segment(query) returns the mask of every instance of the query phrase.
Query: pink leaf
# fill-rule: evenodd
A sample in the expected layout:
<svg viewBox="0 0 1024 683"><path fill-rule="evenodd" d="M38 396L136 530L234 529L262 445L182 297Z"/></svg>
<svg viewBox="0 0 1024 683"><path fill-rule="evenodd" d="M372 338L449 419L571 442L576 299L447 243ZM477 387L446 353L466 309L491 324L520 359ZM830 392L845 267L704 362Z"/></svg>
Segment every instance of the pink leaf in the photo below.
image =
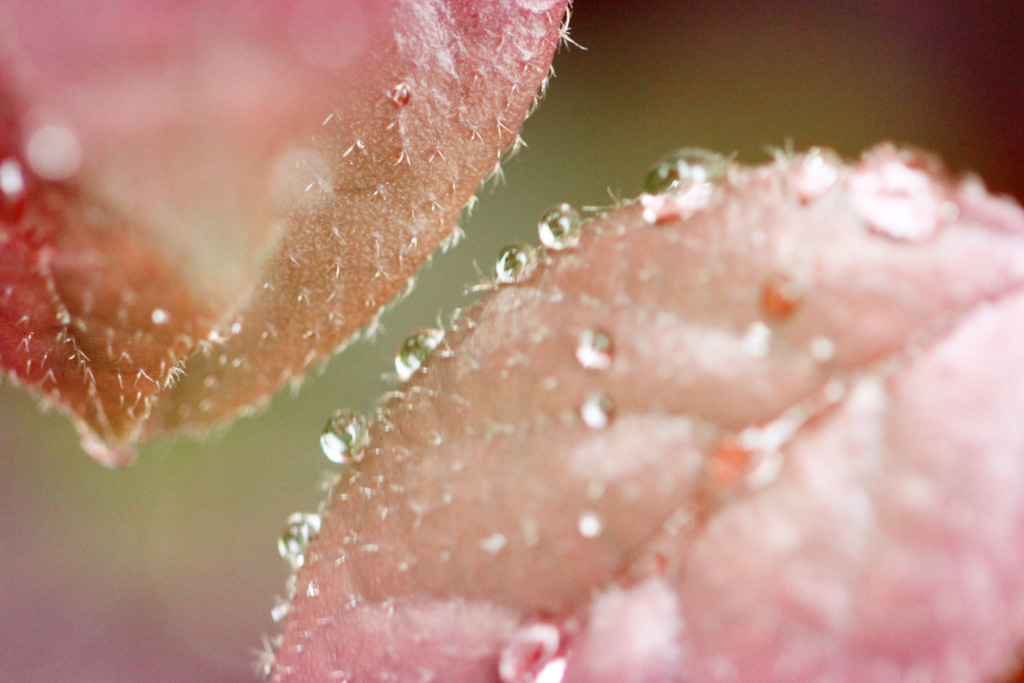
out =
<svg viewBox="0 0 1024 683"><path fill-rule="evenodd" d="M0 64L0 153L6 171L0 229L5 240L5 266L3 366L72 415L94 457L108 464L126 464L135 444L182 430L201 430L257 408L284 383L295 382L372 320L455 226L460 211L514 140L548 73L566 1L428 0L297 2L75 3L17 0L6 11L5 44L17 45Z"/></svg>
<svg viewBox="0 0 1024 683"><path fill-rule="evenodd" d="M1009 670L1024 632L1024 578L1019 569L1024 537L1024 430L1019 412L1024 404L1024 211L969 181L953 181L928 157L882 145L848 167L821 151L682 180L587 223L575 248L540 251L455 323L443 341L369 426L369 441L344 470L309 544L292 547L298 571L273 680L581 682L754 680L813 681L828 673L844 680L990 680Z"/></svg>

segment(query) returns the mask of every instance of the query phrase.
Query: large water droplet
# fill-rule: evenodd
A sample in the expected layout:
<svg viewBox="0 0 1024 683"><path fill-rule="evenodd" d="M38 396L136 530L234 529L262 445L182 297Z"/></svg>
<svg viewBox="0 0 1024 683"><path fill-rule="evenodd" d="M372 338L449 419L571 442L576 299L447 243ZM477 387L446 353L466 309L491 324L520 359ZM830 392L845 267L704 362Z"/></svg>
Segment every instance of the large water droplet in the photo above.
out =
<svg viewBox="0 0 1024 683"><path fill-rule="evenodd" d="M423 364L444 338L444 331L439 329L422 328L411 335L404 341L395 358L395 366L397 374L402 381L408 380Z"/></svg>
<svg viewBox="0 0 1024 683"><path fill-rule="evenodd" d="M576 351L576 358L585 369L602 370L608 369L612 362L612 343L610 337L605 333L595 330L586 330L579 335Z"/></svg>
<svg viewBox="0 0 1024 683"><path fill-rule="evenodd" d="M369 443L369 434L366 417L351 410L338 410L328 419L320 440L322 449L326 457L333 462L340 464L349 464L355 455Z"/></svg>
<svg viewBox="0 0 1024 683"><path fill-rule="evenodd" d="M503 649L499 658L498 671L501 683L536 683L545 667L553 662L561 644L561 635L558 627L548 623L532 623L518 629L509 642Z"/></svg>
<svg viewBox="0 0 1024 683"><path fill-rule="evenodd" d="M593 429L603 429L609 425L613 416L613 406L610 400L603 394L599 392L594 392L585 399L580 408L580 415L585 425Z"/></svg>
<svg viewBox="0 0 1024 683"><path fill-rule="evenodd" d="M575 247L578 243L582 225L578 212L570 205L563 202L543 216L538 226L539 239L542 244L549 249L557 251Z"/></svg>
<svg viewBox="0 0 1024 683"><path fill-rule="evenodd" d="M309 544L320 531L321 519L318 514L297 512L292 514L288 519L286 526L281 536L278 540L278 549L282 558L289 562L293 569L297 570L305 564L305 553Z"/></svg>
<svg viewBox="0 0 1024 683"><path fill-rule="evenodd" d="M726 175L731 161L728 157L700 148L683 148L663 157L647 174L644 180L644 192L654 195L670 192L682 192L694 185L719 182Z"/></svg>
<svg viewBox="0 0 1024 683"><path fill-rule="evenodd" d="M521 245L508 245L500 252L496 266L497 282L504 284L515 283L526 277L532 269L534 264L534 254L531 248Z"/></svg>

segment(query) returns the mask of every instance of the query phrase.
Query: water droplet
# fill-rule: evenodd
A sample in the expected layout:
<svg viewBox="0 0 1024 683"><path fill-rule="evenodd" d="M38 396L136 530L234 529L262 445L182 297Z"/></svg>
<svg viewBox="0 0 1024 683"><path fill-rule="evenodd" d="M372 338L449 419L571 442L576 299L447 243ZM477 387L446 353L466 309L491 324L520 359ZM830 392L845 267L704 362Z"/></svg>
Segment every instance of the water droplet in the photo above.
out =
<svg viewBox="0 0 1024 683"><path fill-rule="evenodd" d="M839 172L842 162L834 152L819 148L813 148L803 155L794 173L794 186L800 201L806 204L821 197L835 185L839 177Z"/></svg>
<svg viewBox="0 0 1024 683"><path fill-rule="evenodd" d="M767 314L777 318L784 318L793 314L802 302L803 298L802 288L798 282L785 275L776 275L767 279L762 288L761 297L761 307Z"/></svg>
<svg viewBox="0 0 1024 683"><path fill-rule="evenodd" d="M369 434L366 417L351 410L338 410L328 419L320 440L321 447L325 456L333 462L344 465L351 463L354 456L367 446L369 439Z"/></svg>
<svg viewBox="0 0 1024 683"><path fill-rule="evenodd" d="M497 282L504 284L516 283L526 277L532 269L534 264L534 254L531 248L521 245L510 245L501 250L496 266Z"/></svg>
<svg viewBox="0 0 1024 683"><path fill-rule="evenodd" d="M166 310L159 308L152 310L151 319L154 325L161 325L165 324L170 321L170 317Z"/></svg>
<svg viewBox="0 0 1024 683"><path fill-rule="evenodd" d="M538 226L539 239L542 244L549 249L558 251L575 247L578 243L582 225L578 212L570 205L563 202L543 216Z"/></svg>
<svg viewBox="0 0 1024 683"><path fill-rule="evenodd" d="M815 362L824 363L831 361L835 356L836 351L834 343L828 338L823 336L816 336L809 341L808 346L808 351L810 356Z"/></svg>
<svg viewBox="0 0 1024 683"><path fill-rule="evenodd" d="M502 550L507 544L507 539L502 533L495 533L481 541L480 546L482 549L492 554L496 554Z"/></svg>
<svg viewBox="0 0 1024 683"><path fill-rule="evenodd" d="M278 549L282 558L289 562L293 569L297 570L305 564L305 553L309 544L320 531L321 519L318 514L296 512L289 517L284 531L278 541Z"/></svg>
<svg viewBox="0 0 1024 683"><path fill-rule="evenodd" d="M763 322L757 321L748 326L741 343L745 353L754 358L762 358L767 355L770 347L771 331Z"/></svg>
<svg viewBox="0 0 1024 683"><path fill-rule="evenodd" d="M15 199L23 193L25 189L25 182L20 163L15 159L7 159L0 163L0 192L10 199Z"/></svg>
<svg viewBox="0 0 1024 683"><path fill-rule="evenodd" d="M65 127L57 125L46 125L34 132L29 139L26 148L26 158L35 173L44 178L57 181L69 179L78 171L82 163L82 148L74 132Z"/></svg>
<svg viewBox="0 0 1024 683"><path fill-rule="evenodd" d="M536 683L540 674L555 658L561 644L561 635L558 627L548 623L532 623L518 629L509 642L502 650L499 658L498 671L501 683Z"/></svg>
<svg viewBox="0 0 1024 683"><path fill-rule="evenodd" d="M600 370L608 369L612 362L612 344L609 336L602 332L595 330L586 330L579 335L576 351L576 357L578 361L585 369Z"/></svg>
<svg viewBox="0 0 1024 683"><path fill-rule="evenodd" d="M411 90L408 84L403 81L395 85L390 94L391 101L398 107L402 107L408 104L411 98Z"/></svg>
<svg viewBox="0 0 1024 683"><path fill-rule="evenodd" d="M580 408L580 415L584 423L589 427L593 429L601 429L606 427L610 424L613 414L613 406L610 400L603 394L599 392L594 392L585 399Z"/></svg>
<svg viewBox="0 0 1024 683"><path fill-rule="evenodd" d="M603 524L601 518L593 512L584 512L580 517L578 521L578 529L580 534L586 538L595 538L601 534L603 528Z"/></svg>
<svg viewBox="0 0 1024 683"><path fill-rule="evenodd" d="M732 159L710 151L698 148L683 148L664 157L647 173L644 182L644 192L655 195L671 192L683 192L695 185L713 184L724 178Z"/></svg>
<svg viewBox="0 0 1024 683"><path fill-rule="evenodd" d="M318 583L314 581L310 581L307 587L306 593L307 597L312 598L318 597L320 595L320 591Z"/></svg>
<svg viewBox="0 0 1024 683"><path fill-rule="evenodd" d="M66 326L70 324L71 320L69 312L66 309L62 308L57 311L56 317L59 324Z"/></svg>
<svg viewBox="0 0 1024 683"><path fill-rule="evenodd" d="M402 381L408 380L412 375L420 369L423 364L444 338L444 331L439 329L422 328L411 335L404 341L395 358L395 366L397 374Z"/></svg>

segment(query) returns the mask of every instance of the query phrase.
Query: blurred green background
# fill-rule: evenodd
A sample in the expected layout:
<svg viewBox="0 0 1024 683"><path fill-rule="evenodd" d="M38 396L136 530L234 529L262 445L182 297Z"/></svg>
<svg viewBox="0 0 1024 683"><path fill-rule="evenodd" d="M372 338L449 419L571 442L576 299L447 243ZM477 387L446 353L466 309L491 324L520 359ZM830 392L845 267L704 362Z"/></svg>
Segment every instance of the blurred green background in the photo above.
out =
<svg viewBox="0 0 1024 683"><path fill-rule="evenodd" d="M604 205L612 195L634 196L649 163L671 148L696 145L731 153L748 162L765 159L765 148L791 139L797 149L826 144L850 156L876 141L893 140L935 149L957 170L977 170L995 189L1024 197L1024 2L991 2L838 0L821 2L638 2L579 0L573 14L572 37L588 49L561 49L548 96L523 133L529 147L505 166L506 184L486 187L474 215L462 224L468 236L459 247L426 267L411 297L384 318L384 329L375 342L358 342L294 395L280 394L265 412L202 441L184 440L147 449L137 465L125 472L104 471L81 454L69 423L59 415L41 415L33 400L14 386L0 385L0 680L22 682L253 681L251 648L259 647L261 634L276 632L268 612L288 573L274 542L289 512L314 508L318 502L317 478L331 464L319 453L318 436L328 414L339 406L368 410L390 383L380 376L392 371L393 352L407 332L467 303L464 288L477 280L474 264L488 271L499 248L512 241L535 241L535 221L551 204Z"/></svg>

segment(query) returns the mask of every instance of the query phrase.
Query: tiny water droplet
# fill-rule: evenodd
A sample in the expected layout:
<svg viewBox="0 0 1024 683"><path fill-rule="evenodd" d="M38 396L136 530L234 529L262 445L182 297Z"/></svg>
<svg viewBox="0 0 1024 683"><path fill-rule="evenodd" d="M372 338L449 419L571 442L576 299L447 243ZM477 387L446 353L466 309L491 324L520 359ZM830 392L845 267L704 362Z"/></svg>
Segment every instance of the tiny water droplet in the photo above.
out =
<svg viewBox="0 0 1024 683"><path fill-rule="evenodd" d="M584 423L589 427L593 429L603 429L609 425L613 416L613 406L610 400L603 394L599 392L594 392L585 399L580 408L580 415Z"/></svg>
<svg viewBox="0 0 1024 683"><path fill-rule="evenodd" d="M495 555L501 551L507 544L507 539L502 533L495 533L480 541L480 547L484 550Z"/></svg>
<svg viewBox="0 0 1024 683"><path fill-rule="evenodd" d="M575 354L578 361L584 369L603 370L610 368L612 361L612 345L611 340L607 334L596 330L585 330L579 336Z"/></svg>
<svg viewBox="0 0 1024 683"><path fill-rule="evenodd" d="M315 581L310 581L307 587L306 593L307 597L312 598L320 596L320 591L318 583Z"/></svg>
<svg viewBox="0 0 1024 683"><path fill-rule="evenodd" d="M536 683L539 675L555 658L561 644L561 633L555 625L548 623L532 623L518 629L500 653L498 667L499 678L504 683Z"/></svg>
<svg viewBox="0 0 1024 683"><path fill-rule="evenodd" d="M582 225L579 214L570 204L562 203L544 215L538 226L539 239L542 244L549 249L558 251L575 247L578 243Z"/></svg>
<svg viewBox="0 0 1024 683"><path fill-rule="evenodd" d="M835 185L839 177L839 169L842 163L838 156L830 150L818 148L812 148L802 156L794 174L794 186L800 201L806 204L821 197Z"/></svg>
<svg viewBox="0 0 1024 683"><path fill-rule="evenodd" d="M165 309L157 308L151 312L151 321L156 325L162 325L168 323L171 318Z"/></svg>
<svg viewBox="0 0 1024 683"><path fill-rule="evenodd" d="M768 353L770 347L771 331L769 327L762 322L757 321L748 326L741 343L744 351L747 355L756 358L764 358Z"/></svg>
<svg viewBox="0 0 1024 683"><path fill-rule="evenodd" d="M824 336L816 336L809 341L808 346L808 351L811 358L816 362L821 363L825 363L834 359L836 351L834 343L828 338Z"/></svg>
<svg viewBox="0 0 1024 683"><path fill-rule="evenodd" d="M422 328L411 335L404 341L395 358L395 366L397 374L402 381L408 380L411 376L421 368L423 364L444 338L444 331L439 329Z"/></svg>
<svg viewBox="0 0 1024 683"><path fill-rule="evenodd" d="M69 312L65 309L62 308L57 311L56 317L59 324L66 326L70 324L71 318Z"/></svg>
<svg viewBox="0 0 1024 683"><path fill-rule="evenodd" d="M774 275L766 280L762 288L761 297L761 307L767 314L777 318L785 318L793 314L803 301L803 291L798 282L786 275Z"/></svg>
<svg viewBox="0 0 1024 683"><path fill-rule="evenodd" d="M289 562L293 569L297 570L305 564L305 553L309 544L320 531L321 519L318 514L296 512L288 518L286 526L281 536L278 540L278 549L282 558Z"/></svg>
<svg viewBox="0 0 1024 683"><path fill-rule="evenodd" d="M333 462L340 464L348 464L352 462L353 457L369 443L369 433L366 417L351 410L338 410L327 421L320 440L321 447L325 456Z"/></svg>
<svg viewBox="0 0 1024 683"><path fill-rule="evenodd" d="M532 269L534 264L534 257L533 250L523 245L510 245L501 250L495 268L498 283L509 284L517 282L526 277Z"/></svg>
<svg viewBox="0 0 1024 683"><path fill-rule="evenodd" d="M600 535L603 529L603 524L601 518L593 512L584 512L580 517L578 521L578 530L581 535L586 538L595 538Z"/></svg>
<svg viewBox="0 0 1024 683"><path fill-rule="evenodd" d="M718 182L726 176L731 160L723 155L700 148L682 148L664 157L651 168L644 180L644 192L653 195L662 194L667 192L684 191L691 186Z"/></svg>
<svg viewBox="0 0 1024 683"><path fill-rule="evenodd" d="M390 94L391 101L398 107L402 107L408 104L411 98L411 90L408 84L404 81L395 85Z"/></svg>

